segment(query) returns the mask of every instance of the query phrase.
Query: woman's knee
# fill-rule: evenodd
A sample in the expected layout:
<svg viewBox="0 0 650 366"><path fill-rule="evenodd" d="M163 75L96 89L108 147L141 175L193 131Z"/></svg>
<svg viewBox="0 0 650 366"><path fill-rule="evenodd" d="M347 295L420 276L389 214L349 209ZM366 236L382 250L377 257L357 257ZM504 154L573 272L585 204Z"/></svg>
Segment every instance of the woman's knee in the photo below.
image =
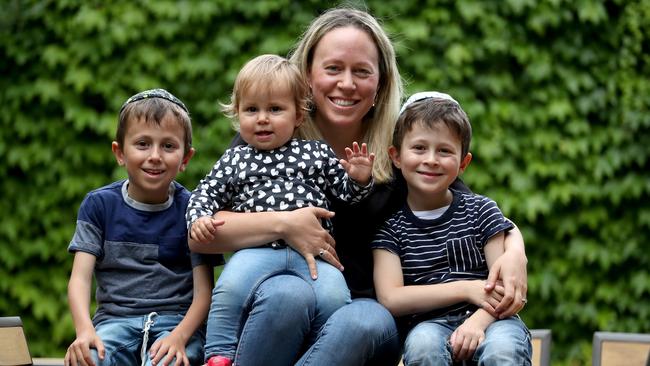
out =
<svg viewBox="0 0 650 366"><path fill-rule="evenodd" d="M323 316L327 318L343 306L351 303L351 295L344 278L339 270L327 264L327 266L319 265L319 278L312 284L314 289L317 305L317 311ZM318 281L322 281L322 283L316 283ZM323 270L328 269L329 271Z"/></svg>
<svg viewBox="0 0 650 366"><path fill-rule="evenodd" d="M340 321L348 324L349 328L361 333L366 337L393 335L397 335L397 328L394 319L388 310L376 301L368 299L360 299L354 301L338 310L332 317L340 318Z"/></svg>

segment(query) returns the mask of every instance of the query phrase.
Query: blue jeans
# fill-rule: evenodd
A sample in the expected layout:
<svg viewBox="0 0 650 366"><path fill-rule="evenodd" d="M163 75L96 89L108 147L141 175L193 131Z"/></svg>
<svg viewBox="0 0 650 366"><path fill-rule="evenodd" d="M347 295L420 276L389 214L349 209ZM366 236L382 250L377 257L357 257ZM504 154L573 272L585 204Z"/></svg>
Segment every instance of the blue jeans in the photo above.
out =
<svg viewBox="0 0 650 366"><path fill-rule="evenodd" d="M530 366L532 352L531 337L527 328L517 315L506 319L495 321L485 330L485 339L477 348L473 356L472 361L484 366L495 365ZM459 317L455 319L437 318L419 323L409 332L405 342L404 365L453 365L452 351L449 341L450 336L457 327L461 325L466 317Z"/></svg>
<svg viewBox="0 0 650 366"><path fill-rule="evenodd" d="M254 366L261 365L336 365L340 366L385 365L397 365L400 357L400 343L396 325L392 315L381 305L373 299L357 299L335 311L322 327L315 329L310 324L316 305L309 279L290 275L278 275L265 280L257 289L248 318L242 332L234 365Z"/></svg>
<svg viewBox="0 0 650 366"><path fill-rule="evenodd" d="M308 288L298 294L305 299L296 300L305 305L301 312L311 322L307 322L308 329L320 329L335 311L352 300L342 273L325 261L317 260L318 276L316 280L311 279L309 269L305 260L299 253L290 248L275 249L264 247L239 250L229 260L220 276L213 291L212 302L208 318L205 353L207 359L212 356L219 355L234 359L242 333L249 317L256 311L254 307L259 293L259 286L267 280L282 274L290 274L308 284ZM284 333L265 333L265 337L271 336L284 338ZM279 321L280 314L270 314L274 321ZM287 302L287 294L280 294L280 299ZM311 336L315 339L315 333L307 333ZM305 306L313 302L311 307Z"/></svg>
<svg viewBox="0 0 650 366"><path fill-rule="evenodd" d="M148 332L144 332L149 315L130 317L106 319L97 324L95 328L105 347L105 359L100 362L96 348L91 349L91 355L96 366L138 366L142 364L141 354L143 342L146 334L147 340L145 350L145 364L150 366L151 362L148 351L155 341L166 337L183 320L184 315L154 315L150 317L151 321ZM204 330L200 328L190 339L185 346L186 354L192 365L200 365L203 359Z"/></svg>
<svg viewBox="0 0 650 366"><path fill-rule="evenodd" d="M333 314L319 333L317 340L298 361L296 365L344 365L357 366L361 365L384 366L393 366L398 364L399 360L400 347L399 336L395 322L389 311L374 299L360 298L341 308Z"/></svg>

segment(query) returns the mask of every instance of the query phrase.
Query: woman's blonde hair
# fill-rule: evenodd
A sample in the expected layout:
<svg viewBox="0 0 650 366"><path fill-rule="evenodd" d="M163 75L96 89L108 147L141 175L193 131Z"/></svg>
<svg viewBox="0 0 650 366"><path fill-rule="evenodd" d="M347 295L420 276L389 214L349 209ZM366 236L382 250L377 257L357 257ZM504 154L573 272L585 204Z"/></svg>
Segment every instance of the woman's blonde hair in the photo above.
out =
<svg viewBox="0 0 650 366"><path fill-rule="evenodd" d="M379 54L379 68L380 74L375 105L364 117L365 129L363 140L376 155L373 171L373 176L376 182L386 182L392 178L392 164L387 152L390 144L395 123L397 119L402 93L402 81L397 67L396 56L392 43L379 23L373 16L364 11L346 7L332 8L314 19L303 35L290 55L290 60L297 65L304 76L308 75L311 67L315 48L323 36L332 30L343 27L355 27L367 33L375 43ZM307 139L323 139L322 134L311 117L306 119L298 133L299 137Z"/></svg>
<svg viewBox="0 0 650 366"><path fill-rule="evenodd" d="M246 63L239 72L236 78L231 96L231 102L228 104L221 104L222 110L226 115L232 119L233 127L239 131L239 123L237 118L239 105L244 94L249 92L273 94L277 90L288 90L293 94L296 106L296 110L306 114L308 102L308 86L301 71L295 65L285 58L277 55L265 54L256 57Z"/></svg>

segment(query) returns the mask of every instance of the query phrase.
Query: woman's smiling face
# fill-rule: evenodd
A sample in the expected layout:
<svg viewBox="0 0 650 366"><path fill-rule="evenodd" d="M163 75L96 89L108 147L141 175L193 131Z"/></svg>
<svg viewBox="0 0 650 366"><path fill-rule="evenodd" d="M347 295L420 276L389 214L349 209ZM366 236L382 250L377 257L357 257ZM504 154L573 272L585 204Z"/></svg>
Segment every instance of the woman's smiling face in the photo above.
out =
<svg viewBox="0 0 650 366"><path fill-rule="evenodd" d="M359 128L364 117L374 104L380 76L378 50L373 40L364 30L351 26L347 26L333 29L322 37L315 48L308 78L316 108L315 121L320 125L333 124L337 127L348 126L352 128Z"/></svg>

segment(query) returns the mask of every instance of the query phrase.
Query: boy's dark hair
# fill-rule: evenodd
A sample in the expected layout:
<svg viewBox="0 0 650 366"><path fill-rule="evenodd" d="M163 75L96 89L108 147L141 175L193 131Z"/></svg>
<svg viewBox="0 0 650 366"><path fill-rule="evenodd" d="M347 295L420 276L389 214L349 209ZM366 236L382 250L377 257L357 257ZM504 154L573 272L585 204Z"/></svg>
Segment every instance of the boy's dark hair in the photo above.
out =
<svg viewBox="0 0 650 366"><path fill-rule="evenodd" d="M469 151L471 139L472 131L471 125L468 117L459 104L452 100L437 98L426 98L412 103L401 113L396 123L393 135L392 144L398 151L400 150L404 137L413 127L417 123L429 128L431 128L441 123L447 126L459 139L461 143L461 159L464 158Z"/></svg>
<svg viewBox="0 0 650 366"><path fill-rule="evenodd" d="M125 135L130 122L144 118L145 122L160 125L165 116L170 113L182 127L185 133L184 140L184 155L188 154L192 146L192 131L191 120L187 111L178 104L162 97L149 97L132 101L127 101L120 111L115 139L121 148L123 148Z"/></svg>

